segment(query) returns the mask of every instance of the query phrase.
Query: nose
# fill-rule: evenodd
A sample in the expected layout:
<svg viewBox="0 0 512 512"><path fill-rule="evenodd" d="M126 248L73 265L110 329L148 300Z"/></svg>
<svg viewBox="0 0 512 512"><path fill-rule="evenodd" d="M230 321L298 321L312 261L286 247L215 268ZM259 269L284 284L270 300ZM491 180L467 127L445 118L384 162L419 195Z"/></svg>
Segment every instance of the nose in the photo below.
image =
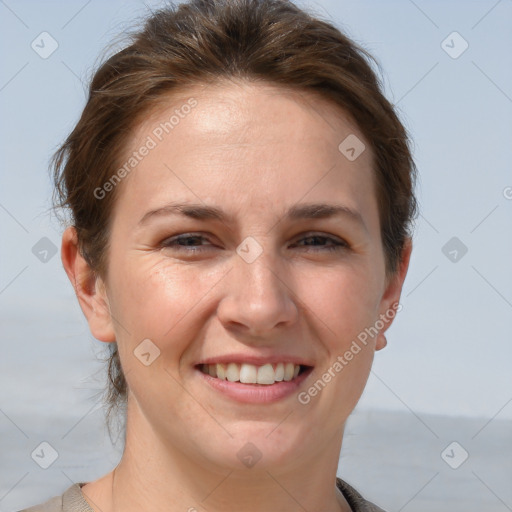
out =
<svg viewBox="0 0 512 512"><path fill-rule="evenodd" d="M237 329L239 333L257 337L262 337L278 328L285 328L297 321L299 313L296 302L296 297L287 272L283 265L279 264L278 258L271 254L269 250L264 250L254 261L249 262L236 253L233 259L233 267L224 280L224 292L216 313L226 329Z"/></svg>

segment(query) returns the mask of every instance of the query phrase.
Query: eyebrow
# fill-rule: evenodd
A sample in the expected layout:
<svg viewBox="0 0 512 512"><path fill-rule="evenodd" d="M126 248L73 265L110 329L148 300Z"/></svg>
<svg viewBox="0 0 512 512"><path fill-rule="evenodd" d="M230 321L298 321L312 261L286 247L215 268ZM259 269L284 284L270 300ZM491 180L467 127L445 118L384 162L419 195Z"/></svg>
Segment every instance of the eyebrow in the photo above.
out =
<svg viewBox="0 0 512 512"><path fill-rule="evenodd" d="M156 209L146 212L138 223L140 225L146 224L151 219L163 216L174 215L179 215L198 220L215 220L223 222L228 222L232 220L230 216L220 208L201 204L185 203L170 203ZM293 205L285 214L283 219L288 220L326 219L338 216L343 216L359 224L366 230L366 226L360 213L344 205L338 204L313 203Z"/></svg>

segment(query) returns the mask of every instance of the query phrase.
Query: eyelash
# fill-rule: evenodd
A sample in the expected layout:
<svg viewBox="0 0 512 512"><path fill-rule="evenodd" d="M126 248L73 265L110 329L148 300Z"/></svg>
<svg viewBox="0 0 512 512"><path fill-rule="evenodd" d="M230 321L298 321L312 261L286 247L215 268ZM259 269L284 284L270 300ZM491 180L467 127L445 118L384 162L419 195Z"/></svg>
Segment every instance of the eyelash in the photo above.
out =
<svg viewBox="0 0 512 512"><path fill-rule="evenodd" d="M168 239L164 240L161 244L162 247L171 247L180 250L186 250L187 252L194 253L202 252L208 249L202 249L201 246L184 245L180 245L179 242L194 239L208 240L207 238L199 234L188 233L188 234L177 235ZM331 242L335 245L324 246L322 249L314 249L313 252L317 252L320 250L325 250L331 252L349 249L349 244L343 240L339 240L330 236L317 234L311 234L300 239L299 241L311 239L320 239ZM307 244L305 247L310 247Z"/></svg>

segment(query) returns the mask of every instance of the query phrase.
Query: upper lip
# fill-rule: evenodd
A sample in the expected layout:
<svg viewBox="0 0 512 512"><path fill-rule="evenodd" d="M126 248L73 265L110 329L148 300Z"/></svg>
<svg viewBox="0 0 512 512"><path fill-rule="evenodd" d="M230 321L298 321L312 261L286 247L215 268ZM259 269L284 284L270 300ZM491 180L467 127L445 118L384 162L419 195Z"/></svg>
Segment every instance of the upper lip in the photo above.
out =
<svg viewBox="0 0 512 512"><path fill-rule="evenodd" d="M265 364L292 363L296 365L313 366L312 362L307 359L291 355L280 354L276 354L265 356L260 356L244 354L225 354L227 355L217 356L203 359L196 365L207 364L218 364L225 363L223 364L235 363L239 364L248 363L257 366L261 366Z"/></svg>

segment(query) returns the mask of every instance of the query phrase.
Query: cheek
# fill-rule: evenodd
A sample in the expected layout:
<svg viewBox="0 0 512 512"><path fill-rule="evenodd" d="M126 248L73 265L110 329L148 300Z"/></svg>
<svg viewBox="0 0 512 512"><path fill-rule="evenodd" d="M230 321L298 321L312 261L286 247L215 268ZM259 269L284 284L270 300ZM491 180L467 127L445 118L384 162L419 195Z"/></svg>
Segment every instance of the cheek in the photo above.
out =
<svg viewBox="0 0 512 512"><path fill-rule="evenodd" d="M320 325L325 333L324 339L328 340L332 349L343 350L346 344L351 342L359 333L374 322L377 314L379 302L378 287L370 269L366 267L341 266L328 272L322 272L322 276L316 275L314 279L305 275L301 281L301 297L304 297L304 302L306 309L311 311L316 324Z"/></svg>
<svg viewBox="0 0 512 512"><path fill-rule="evenodd" d="M111 279L111 285L114 292L111 307L122 365L129 387L141 401L153 402L152 393L165 392L165 396L174 397L179 393L179 388L168 374L176 366L176 362L191 344L204 324L204 319L197 316L203 314L197 306L205 293L204 289L207 284L205 279L199 279L197 269L180 267L165 260L144 255L140 257L135 257L116 267ZM139 356L144 352L149 352L151 360L147 367Z"/></svg>
<svg viewBox="0 0 512 512"><path fill-rule="evenodd" d="M192 328L199 329L202 323L197 314L204 314L202 302L214 283L222 277L222 273L209 274L205 272L200 272L193 265L187 266L174 264L167 259L155 258L153 254L130 259L122 266L118 266L112 280L115 291L115 296L112 307L112 313L122 326L118 330L118 334L124 343L131 346L146 338L153 340L162 350L172 342L173 349L179 351L179 347L175 344L187 340L186 332Z"/></svg>

